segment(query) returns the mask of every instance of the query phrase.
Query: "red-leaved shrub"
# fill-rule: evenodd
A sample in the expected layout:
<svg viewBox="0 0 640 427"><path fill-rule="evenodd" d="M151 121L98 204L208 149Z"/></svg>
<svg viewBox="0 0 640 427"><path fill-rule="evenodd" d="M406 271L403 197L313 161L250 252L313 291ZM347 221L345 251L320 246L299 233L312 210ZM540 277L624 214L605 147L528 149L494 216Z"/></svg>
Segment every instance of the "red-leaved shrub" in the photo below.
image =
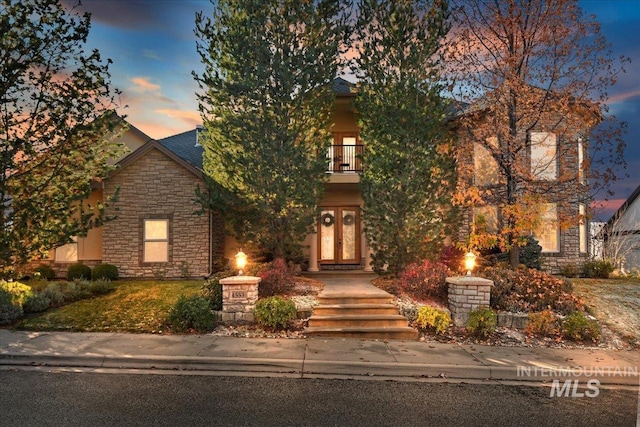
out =
<svg viewBox="0 0 640 427"><path fill-rule="evenodd" d="M578 297L573 294L573 286L569 280L553 276L538 270L522 268L515 270L498 267L484 269L481 275L493 281L494 285L491 289L491 307L497 310L516 312L536 312L546 310L551 310L563 314L568 314L577 310L584 310L584 306Z"/></svg>
<svg viewBox="0 0 640 427"><path fill-rule="evenodd" d="M257 272L257 276L262 279L259 285L259 297L262 298L277 295L281 295L289 293L295 285L294 277L284 260L279 258L265 265Z"/></svg>
<svg viewBox="0 0 640 427"><path fill-rule="evenodd" d="M401 290L415 299L420 300L425 300L431 298L441 301L446 301L447 297L447 289L446 278L449 272L448 267L443 263L426 260L420 263L413 263L406 267L398 276L398 284Z"/></svg>

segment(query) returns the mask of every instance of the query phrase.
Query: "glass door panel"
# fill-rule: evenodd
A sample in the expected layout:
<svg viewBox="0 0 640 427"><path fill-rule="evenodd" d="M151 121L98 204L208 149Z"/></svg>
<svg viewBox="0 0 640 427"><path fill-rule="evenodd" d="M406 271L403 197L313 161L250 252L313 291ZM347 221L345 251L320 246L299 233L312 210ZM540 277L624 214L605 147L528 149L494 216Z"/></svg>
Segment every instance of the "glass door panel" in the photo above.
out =
<svg viewBox="0 0 640 427"><path fill-rule="evenodd" d="M321 210L320 231L320 261L336 261L335 251L336 241L336 228L335 221L336 213L334 209Z"/></svg>
<svg viewBox="0 0 640 427"><path fill-rule="evenodd" d="M356 227L356 211L352 209L341 209L341 234L339 244L341 247L341 260L344 261L356 262L357 254L357 241L358 243Z"/></svg>

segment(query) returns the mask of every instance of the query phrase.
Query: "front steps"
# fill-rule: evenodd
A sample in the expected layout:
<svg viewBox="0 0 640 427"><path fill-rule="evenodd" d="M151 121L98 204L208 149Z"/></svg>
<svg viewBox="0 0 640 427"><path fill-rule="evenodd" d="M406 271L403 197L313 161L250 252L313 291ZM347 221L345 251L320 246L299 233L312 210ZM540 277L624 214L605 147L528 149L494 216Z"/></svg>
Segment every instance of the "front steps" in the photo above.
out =
<svg viewBox="0 0 640 427"><path fill-rule="evenodd" d="M392 304L393 297L387 293L371 295L340 294L332 293L318 296L319 305L314 307L313 314L309 320L309 324L304 333L309 336L321 336L375 339L417 340L418 332L414 329L409 327L407 319L399 314L396 306Z"/></svg>

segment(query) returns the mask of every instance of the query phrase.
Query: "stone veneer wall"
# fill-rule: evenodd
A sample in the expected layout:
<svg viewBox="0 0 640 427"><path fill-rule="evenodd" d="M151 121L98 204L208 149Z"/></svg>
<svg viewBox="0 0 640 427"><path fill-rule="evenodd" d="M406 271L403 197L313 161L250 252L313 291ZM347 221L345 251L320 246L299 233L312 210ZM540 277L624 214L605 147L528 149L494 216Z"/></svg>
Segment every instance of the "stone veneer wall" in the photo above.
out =
<svg viewBox="0 0 640 427"><path fill-rule="evenodd" d="M197 208L194 202L196 186L203 183L201 179L159 151L154 149L121 170L106 182L105 194L110 194L119 186L119 200L108 210L108 215L118 215L116 219L105 225L103 235L103 262L117 265L121 277L154 278L166 277L170 278L185 277L186 269L190 277L203 276L209 273L210 253L210 245L209 214L195 215ZM143 253L142 228L144 219L169 219L169 263L143 263Z"/></svg>

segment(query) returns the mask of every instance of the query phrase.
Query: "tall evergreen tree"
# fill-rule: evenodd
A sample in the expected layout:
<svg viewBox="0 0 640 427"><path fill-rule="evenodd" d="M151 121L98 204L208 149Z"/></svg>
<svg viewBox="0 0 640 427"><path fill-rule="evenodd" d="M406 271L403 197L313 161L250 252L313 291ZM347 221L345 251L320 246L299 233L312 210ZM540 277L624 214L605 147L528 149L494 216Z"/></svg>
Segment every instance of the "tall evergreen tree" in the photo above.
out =
<svg viewBox="0 0 640 427"><path fill-rule="evenodd" d="M109 83L108 61L103 62L98 51L86 53L84 49L90 25L90 16L67 12L57 0L3 0L0 4L0 187L0 267L12 266L29 260L43 251L69 242L73 236L86 234L88 229L102 223L102 206L88 206L82 202L91 194L91 179L104 177L111 168L107 161L119 151L110 131L121 122L112 111L113 99Z"/></svg>
<svg viewBox="0 0 640 427"><path fill-rule="evenodd" d="M456 175L450 136L446 128L447 105L441 96L439 51L449 28L447 21L447 2L438 0L363 0L358 3L359 15L355 33L359 55L355 60L354 70L359 79L356 103L361 134L366 147L364 158L365 168L361 178L366 236L373 253L373 268L380 269L387 265L391 272L397 273L409 263L437 254L446 235L454 224L455 212L451 204Z"/></svg>
<svg viewBox="0 0 640 427"><path fill-rule="evenodd" d="M196 19L197 48L205 67L204 74L195 76L200 86L199 103L206 130L203 145L205 149L204 168L216 187L210 190L222 194L210 208L226 213L239 240L258 244L266 253L276 257L289 256L296 250L317 219L317 203L323 188L326 168L326 151L331 141L329 131L334 98L331 86L340 66L340 56L346 35L345 10L348 2L325 0L220 0L212 19L199 14Z"/></svg>

